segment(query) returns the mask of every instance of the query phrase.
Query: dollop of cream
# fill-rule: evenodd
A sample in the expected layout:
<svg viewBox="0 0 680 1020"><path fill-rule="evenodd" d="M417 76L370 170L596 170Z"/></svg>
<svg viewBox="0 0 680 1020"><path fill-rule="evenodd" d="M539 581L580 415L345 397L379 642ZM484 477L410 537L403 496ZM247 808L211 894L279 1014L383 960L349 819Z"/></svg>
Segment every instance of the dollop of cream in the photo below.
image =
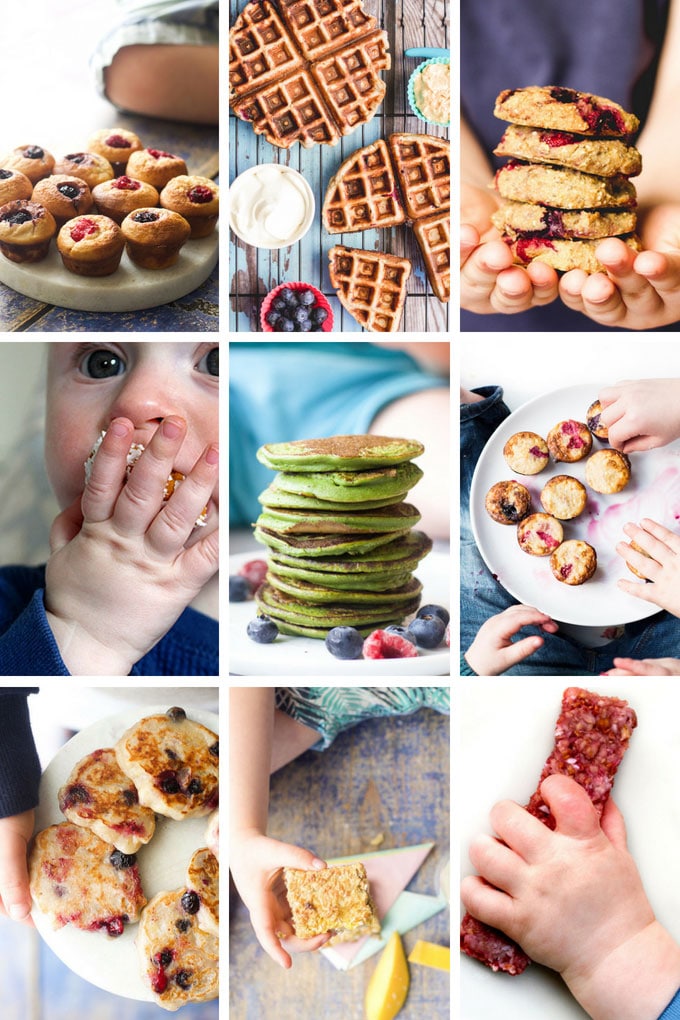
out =
<svg viewBox="0 0 680 1020"><path fill-rule="evenodd" d="M304 185L304 178L286 167L275 165L263 165L240 180L237 187L232 187L230 211L234 228L240 237L255 246L264 248L277 247L293 242L300 236L309 212L310 199Z"/></svg>

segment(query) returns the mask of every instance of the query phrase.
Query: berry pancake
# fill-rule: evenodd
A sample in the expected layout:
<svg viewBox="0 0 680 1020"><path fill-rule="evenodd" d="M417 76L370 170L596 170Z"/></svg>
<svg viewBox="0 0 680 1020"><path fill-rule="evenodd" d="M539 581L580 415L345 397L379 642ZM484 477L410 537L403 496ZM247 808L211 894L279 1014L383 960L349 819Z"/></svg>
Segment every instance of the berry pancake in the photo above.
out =
<svg viewBox="0 0 680 1020"><path fill-rule="evenodd" d="M160 814L178 820L194 815L206 815L216 808L218 799L219 745L217 735L202 725L188 719L182 708L171 708L163 715L150 716L141 720L126 731L115 746L117 759L123 771L131 778L138 790L140 802Z"/></svg>
<svg viewBox="0 0 680 1020"><path fill-rule="evenodd" d="M69 821L88 829L126 854L133 854L154 835L155 817L151 809L140 804L136 787L119 767L113 747L95 750L79 761L58 793L59 807Z"/></svg>
<svg viewBox="0 0 680 1020"><path fill-rule="evenodd" d="M195 851L187 869L187 891L183 899L184 908L191 912L196 905L195 915L200 928L205 931L219 935L219 864L217 858L208 848L204 847Z"/></svg>
<svg viewBox="0 0 680 1020"><path fill-rule="evenodd" d="M40 911L50 917L55 930L68 924L87 931L103 930L114 936L122 935L125 923L137 921L146 902L142 890L135 858L126 856L88 830L70 822L63 822L40 831L35 838L29 860L29 873L31 893Z"/></svg>
<svg viewBox="0 0 680 1020"><path fill-rule="evenodd" d="M219 861L219 811L217 808L208 819L205 835L205 840L208 848Z"/></svg>

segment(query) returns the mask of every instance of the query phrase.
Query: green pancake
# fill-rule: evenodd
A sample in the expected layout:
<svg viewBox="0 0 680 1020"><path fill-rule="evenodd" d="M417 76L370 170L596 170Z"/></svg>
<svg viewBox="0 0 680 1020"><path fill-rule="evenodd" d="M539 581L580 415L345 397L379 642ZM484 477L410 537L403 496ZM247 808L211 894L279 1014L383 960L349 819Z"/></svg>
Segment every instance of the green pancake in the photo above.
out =
<svg viewBox="0 0 680 1020"><path fill-rule="evenodd" d="M280 534L365 534L400 531L406 527L410 528L416 525L420 519L420 513L409 503L398 503L392 506L373 510L355 511L306 511L266 508L260 515L256 523L258 527Z"/></svg>
<svg viewBox="0 0 680 1020"><path fill-rule="evenodd" d="M359 555L389 542L395 537L394 533L386 533L363 535L318 535L284 536L256 525L253 537L259 542L290 557L326 557L340 555ZM401 534L405 535L409 529L405 528Z"/></svg>
<svg viewBox="0 0 680 1020"><path fill-rule="evenodd" d="M274 470L288 472L321 472L361 470L404 463L424 453L424 446L416 440L368 435L349 435L262 445L257 452L257 460Z"/></svg>
<svg viewBox="0 0 680 1020"><path fill-rule="evenodd" d="M273 483L257 497L259 501L265 508L274 508L335 511L344 505L305 495L288 492L277 489ZM369 510L394 505L402 501L403 497L408 494L405 492L380 499L370 499L352 502L351 510Z"/></svg>
<svg viewBox="0 0 680 1020"><path fill-rule="evenodd" d="M402 603L406 599L420 595L422 591L422 585L416 578L410 577L403 586L375 591L368 590L346 591L338 591L319 585L279 576L270 570L266 579L270 586L278 592L291 596L302 603L315 605L340 602L344 605L377 606L383 608L391 604Z"/></svg>
<svg viewBox="0 0 680 1020"><path fill-rule="evenodd" d="M283 492L338 504L351 504L390 497L397 503L397 497L409 492L422 477L423 471L415 464L409 462L398 465L366 470L290 473L279 472L270 486L275 492Z"/></svg>
<svg viewBox="0 0 680 1020"><path fill-rule="evenodd" d="M411 571L400 568L387 571L344 573L309 569L278 563L273 555L269 557L269 570L278 578L287 578L335 590L336 592L349 591L381 591L399 587L407 583L411 576Z"/></svg>
<svg viewBox="0 0 680 1020"><path fill-rule="evenodd" d="M390 568L412 571L418 564L432 549L432 540L421 531L411 530L403 535L364 552L328 557L320 555L313 558L305 556L301 549L293 556L279 549L269 554L273 563L297 568L341 574L368 573L375 571L384 571Z"/></svg>
<svg viewBox="0 0 680 1020"><path fill-rule="evenodd" d="M278 629L281 634L291 636L299 636L324 640L330 628L326 627L315 628L296 624L292 624L275 616L270 610L267 614L277 625ZM402 621L400 617L394 617L383 621L374 623L364 626L360 626L356 628L362 637L366 637L377 629L383 629L392 624L398 624Z"/></svg>
<svg viewBox="0 0 680 1020"><path fill-rule="evenodd" d="M255 594L255 600L260 612L290 624L327 630L337 626L350 626L358 628L371 625L388 620L398 621L417 609L420 603L420 596L405 596L402 601L389 604L366 606L354 606L342 603L320 605L310 605L300 601L292 596L276 590L266 582L260 586Z"/></svg>

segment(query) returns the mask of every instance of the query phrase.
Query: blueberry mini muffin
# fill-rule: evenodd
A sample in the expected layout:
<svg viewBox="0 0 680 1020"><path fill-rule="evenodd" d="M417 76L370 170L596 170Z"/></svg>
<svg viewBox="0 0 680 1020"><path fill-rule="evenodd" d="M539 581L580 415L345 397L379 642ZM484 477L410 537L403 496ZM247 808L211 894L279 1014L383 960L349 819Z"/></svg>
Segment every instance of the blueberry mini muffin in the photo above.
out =
<svg viewBox="0 0 680 1020"><path fill-rule="evenodd" d="M530 237L554 239L598 239L632 233L636 229L637 217L635 210L589 210L563 210L537 204L507 201L492 214L492 222L499 231L511 239Z"/></svg>
<svg viewBox="0 0 680 1020"><path fill-rule="evenodd" d="M608 427L601 422L602 407L599 400L595 400L589 407L586 414L586 422L592 434L601 441L608 441Z"/></svg>
<svg viewBox="0 0 680 1020"><path fill-rule="evenodd" d="M111 275L118 268L124 247L124 239L119 226L107 216L97 215L79 216L67 222L60 230L57 239L57 246L65 268L69 271L81 276L96 277Z"/></svg>
<svg viewBox="0 0 680 1020"><path fill-rule="evenodd" d="M514 240L505 239L517 264L526 265L534 261L539 261L561 272L567 272L573 269L580 269L590 274L600 272L605 272L606 268L597 257L597 247L601 241L585 240L557 239L538 237L521 237ZM635 251L641 251L639 239L634 235L627 235L619 238Z"/></svg>
<svg viewBox="0 0 680 1020"><path fill-rule="evenodd" d="M130 176L150 184L160 191L173 177L188 174L186 163L180 156L153 148L146 148L133 152L128 162L127 172Z"/></svg>
<svg viewBox="0 0 680 1020"><path fill-rule="evenodd" d="M55 163L54 174L65 174L84 180L91 189L104 181L113 179L114 173L111 163L100 154L88 152L74 152L63 157Z"/></svg>
<svg viewBox="0 0 680 1020"><path fill-rule="evenodd" d="M604 494L615 494L622 490L628 483L631 477L630 460L626 455L615 450L607 448L593 454L586 463L585 481L588 486L595 491Z"/></svg>
<svg viewBox="0 0 680 1020"><path fill-rule="evenodd" d="M19 200L29 200L32 196L33 188L33 184L28 177L20 171L13 169L0 168L0 206L12 201Z"/></svg>
<svg viewBox="0 0 680 1020"><path fill-rule="evenodd" d="M591 578L595 572L597 565L597 558L595 549L583 540L571 540L563 542L552 554L550 560L551 569L554 577L561 582L572 586L581 585Z"/></svg>
<svg viewBox="0 0 680 1020"><path fill-rule="evenodd" d="M16 148L1 162L4 168L18 170L30 179L33 184L52 173L55 163L54 157L40 146L34 145L24 145Z"/></svg>
<svg viewBox="0 0 680 1020"><path fill-rule="evenodd" d="M54 217L58 228L70 219L78 215L87 213L92 209L93 203L92 195L87 184L81 179L62 174L56 174L39 181L33 191L33 200L38 202L48 209Z"/></svg>
<svg viewBox="0 0 680 1020"><path fill-rule="evenodd" d="M620 174L627 177L636 176L641 172L642 164L640 153L635 147L617 139L603 139L589 138L562 131L554 131L512 124L506 130L494 152L499 156L510 157L531 162L561 166L604 177Z"/></svg>
<svg viewBox="0 0 680 1020"><path fill-rule="evenodd" d="M114 179L98 185L92 190L93 198L99 212L113 219L119 225L127 215L137 209L157 205L159 197L158 192L153 186L144 182L123 175Z"/></svg>
<svg viewBox="0 0 680 1020"><path fill-rule="evenodd" d="M592 436L587 426L583 423L571 419L558 422L549 432L547 438L547 446L554 460L560 462L575 462L581 460L590 453L592 446Z"/></svg>
<svg viewBox="0 0 680 1020"><path fill-rule="evenodd" d="M549 480L541 492L540 501L545 511L560 520L570 520L580 515L584 510L587 499L587 493L585 488L579 480L571 476L560 474Z"/></svg>
<svg viewBox="0 0 680 1020"><path fill-rule="evenodd" d="M637 117L627 112L619 105L603 97L559 86L531 86L523 88L502 91L496 99L494 115L500 119L519 124L600 137L623 137L635 133L640 125Z"/></svg>
<svg viewBox="0 0 680 1020"><path fill-rule="evenodd" d="M38 203L24 200L15 200L0 207L0 252L11 261L19 263L32 263L41 261L47 256L50 242L57 230L56 222L50 212Z"/></svg>
<svg viewBox="0 0 680 1020"><path fill-rule="evenodd" d="M560 522L548 514L538 512L527 517L519 523L517 530L517 538L521 549L528 554L536 556L545 556L550 555L559 547L563 540L563 529Z"/></svg>
<svg viewBox="0 0 680 1020"><path fill-rule="evenodd" d="M634 208L636 203L636 191L634 185L625 177L620 175L604 178L574 170L538 164L524 163L513 160L496 171L495 182L498 193L504 198L522 202L536 203L561 209Z"/></svg>
<svg viewBox="0 0 680 1020"><path fill-rule="evenodd" d="M116 176L122 175L125 171L130 155L142 148L142 143L136 134L128 130L118 128L98 130L90 139L88 143L89 150L102 156L110 162Z"/></svg>
<svg viewBox="0 0 680 1020"><path fill-rule="evenodd" d="M531 508L531 496L526 487L515 481L501 481L493 485L488 492L485 499L485 508L490 517L498 523L506 525L516 524L528 515Z"/></svg>
<svg viewBox="0 0 680 1020"><path fill-rule="evenodd" d="M121 228L126 244L127 253L135 264L146 269L162 269L174 265L178 261L180 250L190 235L189 223L179 214L163 208L142 208L131 213L122 221Z"/></svg>
<svg viewBox="0 0 680 1020"><path fill-rule="evenodd" d="M194 175L179 175L171 180L161 191L160 205L182 215L191 226L191 239L205 237L212 233L217 221L219 210L219 188L211 179Z"/></svg>
<svg viewBox="0 0 680 1020"><path fill-rule="evenodd" d="M510 467L515 471L524 475L530 475L537 474L546 467L549 461L549 452L548 447L544 439L536 433L528 431L522 431L511 436L506 442L503 449L503 456Z"/></svg>

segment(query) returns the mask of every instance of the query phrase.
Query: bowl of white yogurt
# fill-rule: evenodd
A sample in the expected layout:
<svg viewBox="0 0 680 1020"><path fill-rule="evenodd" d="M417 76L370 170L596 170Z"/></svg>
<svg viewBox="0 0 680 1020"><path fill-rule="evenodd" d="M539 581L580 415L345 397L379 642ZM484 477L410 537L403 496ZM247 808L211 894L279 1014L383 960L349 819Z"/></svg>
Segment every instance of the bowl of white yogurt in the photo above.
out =
<svg viewBox="0 0 680 1020"><path fill-rule="evenodd" d="M247 244L259 248L278 249L290 246L305 235L312 223L315 211L315 201L313 193L306 179L297 171L287 166L276 164L261 164L250 168L239 175L232 183L229 192L229 216L230 226L235 235Z"/></svg>

